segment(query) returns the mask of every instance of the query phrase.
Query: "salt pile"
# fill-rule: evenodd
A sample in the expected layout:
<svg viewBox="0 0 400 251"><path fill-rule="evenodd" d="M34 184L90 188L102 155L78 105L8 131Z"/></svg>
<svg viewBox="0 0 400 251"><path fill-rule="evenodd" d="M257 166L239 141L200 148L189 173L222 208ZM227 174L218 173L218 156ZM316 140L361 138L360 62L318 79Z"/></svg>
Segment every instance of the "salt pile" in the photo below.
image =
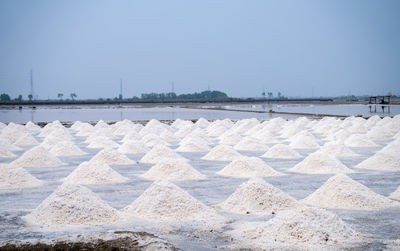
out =
<svg viewBox="0 0 400 251"><path fill-rule="evenodd" d="M136 140L126 140L118 149L118 151L124 154L141 154L150 151L150 149L149 148L145 146L143 142Z"/></svg>
<svg viewBox="0 0 400 251"><path fill-rule="evenodd" d="M131 140L135 141L143 139L142 138L142 136L138 133L134 131L129 132L127 135L126 134L122 140L122 142L130 141Z"/></svg>
<svg viewBox="0 0 400 251"><path fill-rule="evenodd" d="M176 150L176 151L181 152L207 152L211 150L211 149L208 145L204 144L200 144L194 141L194 140L181 144Z"/></svg>
<svg viewBox="0 0 400 251"><path fill-rule="evenodd" d="M308 156L302 161L288 171L303 173L325 174L348 173L353 173L353 171L345 166L342 162L335 157L331 155L319 152L314 152Z"/></svg>
<svg viewBox="0 0 400 251"><path fill-rule="evenodd" d="M211 123L207 120L203 118L199 118L196 122L195 125L201 128L205 128L209 126L210 124Z"/></svg>
<svg viewBox="0 0 400 251"><path fill-rule="evenodd" d="M238 189L226 200L218 205L224 210L241 214L257 214L270 215L282 210L294 209L300 207L300 204L295 199L273 186L267 183L262 178L253 178L248 181L240 185Z"/></svg>
<svg viewBox="0 0 400 251"><path fill-rule="evenodd" d="M35 209L29 214L22 218L31 224L52 226L57 225L72 225L79 226L92 225L96 226L103 225L108 225L114 223L120 219L119 212L106 203L96 194L87 188L81 185L75 183L65 182L60 186Z"/></svg>
<svg viewBox="0 0 400 251"><path fill-rule="evenodd" d="M277 144L273 146L265 153L261 157L269 158L273 158L288 159L300 158L302 157L297 151L293 150L290 146L282 144Z"/></svg>
<svg viewBox="0 0 400 251"><path fill-rule="evenodd" d="M78 132L77 132L76 136L87 136L91 135L94 131L95 130L93 126L88 123L84 123L80 125L77 129Z"/></svg>
<svg viewBox="0 0 400 251"><path fill-rule="evenodd" d="M130 159L123 154L114 149L110 148L107 148L102 150L94 156L91 160L92 161L98 161L101 163L105 163L109 165L126 165L135 164L135 162Z"/></svg>
<svg viewBox="0 0 400 251"><path fill-rule="evenodd" d="M399 171L400 169L400 157L397 152L393 152L388 150L383 151L383 148L382 150L377 152L377 153L355 166L355 168L366 169L380 170L387 171Z"/></svg>
<svg viewBox="0 0 400 251"><path fill-rule="evenodd" d="M331 141L345 141L351 134L348 130L344 129L341 129L332 134L327 136L326 139L326 140Z"/></svg>
<svg viewBox="0 0 400 251"><path fill-rule="evenodd" d="M28 133L27 134L23 134L18 138L14 144L20 146L29 146L38 145L39 143L33 136Z"/></svg>
<svg viewBox="0 0 400 251"><path fill-rule="evenodd" d="M59 166L64 165L56 156L41 146L37 146L33 148L32 148L25 152L24 152L22 156L12 162L13 165L21 167L55 167Z"/></svg>
<svg viewBox="0 0 400 251"><path fill-rule="evenodd" d="M243 156L235 159L229 164L217 173L218 174L226 176L241 177L257 177L278 176L283 174L275 170L262 160L256 157L247 157Z"/></svg>
<svg viewBox="0 0 400 251"><path fill-rule="evenodd" d="M151 163L155 164L162 160L167 158L184 159L184 158L177 153L172 150L167 146L163 145L156 145L140 159L140 162L147 163Z"/></svg>
<svg viewBox="0 0 400 251"><path fill-rule="evenodd" d="M0 138L1 138L8 141L9 143L13 143L23 134L29 133L29 132L25 127L11 122L6 127L1 130Z"/></svg>
<svg viewBox="0 0 400 251"><path fill-rule="evenodd" d="M16 155L10 151L5 148L6 147L0 146L0 158L8 158L15 157Z"/></svg>
<svg viewBox="0 0 400 251"><path fill-rule="evenodd" d="M222 218L216 214L215 210L205 205L193 197L188 193L179 187L165 180L160 180L155 182L138 197L134 202L123 209L122 211L128 213L133 214L142 218L160 223L161 222L168 222L175 225L180 225L179 224L197 221L206 221L215 223L215 220Z"/></svg>
<svg viewBox="0 0 400 251"><path fill-rule="evenodd" d="M30 174L29 172L22 168L9 165L0 164L0 188L3 189L21 188L26 187L32 187L41 186L43 183L39 180Z"/></svg>
<svg viewBox="0 0 400 251"><path fill-rule="evenodd" d="M0 136L0 149L3 149L9 151L17 151L22 150L21 148L13 144L13 142L11 142L7 139L3 138Z"/></svg>
<svg viewBox="0 0 400 251"><path fill-rule="evenodd" d="M242 137L238 134L236 133L232 133L228 131L228 133L226 133L220 136L219 139L219 143L221 144L230 145L234 145L241 141Z"/></svg>
<svg viewBox="0 0 400 251"><path fill-rule="evenodd" d="M379 209L392 206L400 206L400 204L374 192L367 187L355 181L343 174L339 174L330 178L318 189L313 193L304 199L303 202L311 205L328 208L333 208L357 210L370 210Z"/></svg>
<svg viewBox="0 0 400 251"><path fill-rule="evenodd" d="M161 133L160 138L165 141L168 142L175 142L180 140L180 138L174 135L172 132L165 130L165 131Z"/></svg>
<svg viewBox="0 0 400 251"><path fill-rule="evenodd" d="M251 137L245 137L234 146L234 149L238 150L247 151L266 151L268 150L268 146L259 142L259 140Z"/></svg>
<svg viewBox="0 0 400 251"><path fill-rule="evenodd" d="M350 147L377 147L378 145L372 141L364 134L353 134L343 142Z"/></svg>
<svg viewBox="0 0 400 251"><path fill-rule="evenodd" d="M92 161L86 162L86 161L82 163L67 176L63 181L68 181L83 184L101 184L118 183L122 183L128 181L129 179L124 177L110 167L108 164L97 161Z"/></svg>
<svg viewBox="0 0 400 251"><path fill-rule="evenodd" d="M300 149L312 149L319 148L319 144L317 142L314 137L304 135L295 136L295 137L291 139L290 138L291 142L289 145L290 147Z"/></svg>
<svg viewBox="0 0 400 251"><path fill-rule="evenodd" d="M146 179L154 180L158 180L163 179L174 181L193 180L198 180L207 178L202 174L192 167L187 161L180 159L164 159L156 164L145 173L141 176Z"/></svg>
<svg viewBox="0 0 400 251"><path fill-rule="evenodd" d="M389 198L393 199L400 200L400 185L394 192L390 194Z"/></svg>
<svg viewBox="0 0 400 251"><path fill-rule="evenodd" d="M290 210L279 212L272 220L261 222L254 222L246 224L238 224L237 229L228 233L237 240L237 245L233 246L234 249L263 249L268 248L282 250L315 250L330 249L335 250L341 247L346 247L361 244L363 240L361 235L351 228L336 215L323 209L303 207L294 210Z"/></svg>
<svg viewBox="0 0 400 251"><path fill-rule="evenodd" d="M78 156L87 154L87 153L83 151L77 146L72 142L68 141L61 141L57 143L50 149L50 153L54 154L56 156Z"/></svg>
<svg viewBox="0 0 400 251"><path fill-rule="evenodd" d="M168 146L171 145L162 139L157 135L150 133L148 134L147 134L142 137L142 141L144 142L147 147L152 147L156 145L164 145Z"/></svg>
<svg viewBox="0 0 400 251"><path fill-rule="evenodd" d="M195 143L201 145L207 145L207 146L211 144L211 141L207 139L196 135L192 136L188 135L190 136L188 136L181 140L178 144L181 145L189 143Z"/></svg>
<svg viewBox="0 0 400 251"><path fill-rule="evenodd" d="M319 149L320 152L333 155L337 157L351 157L358 156L358 154L357 154L344 145L344 143L342 142L328 142Z"/></svg>
<svg viewBox="0 0 400 251"><path fill-rule="evenodd" d="M384 141L388 140L394 136L395 135L381 126L376 126L369 130L368 133L365 135L369 138L375 141Z"/></svg>
<svg viewBox="0 0 400 251"><path fill-rule="evenodd" d="M88 138L86 142L90 142L88 146L86 147L91 148L95 148L99 149L104 148L118 148L120 145L111 139L107 138L109 137L100 136L96 136L94 137Z"/></svg>
<svg viewBox="0 0 400 251"><path fill-rule="evenodd" d="M201 158L207 160L226 161L231 161L238 157L241 157L241 155L230 146L224 145L219 145L217 146L210 150L211 151Z"/></svg>
<svg viewBox="0 0 400 251"><path fill-rule="evenodd" d="M260 140L258 141L263 144L271 144L279 142L274 135L270 132L266 130L262 130L256 133L251 135L253 137Z"/></svg>

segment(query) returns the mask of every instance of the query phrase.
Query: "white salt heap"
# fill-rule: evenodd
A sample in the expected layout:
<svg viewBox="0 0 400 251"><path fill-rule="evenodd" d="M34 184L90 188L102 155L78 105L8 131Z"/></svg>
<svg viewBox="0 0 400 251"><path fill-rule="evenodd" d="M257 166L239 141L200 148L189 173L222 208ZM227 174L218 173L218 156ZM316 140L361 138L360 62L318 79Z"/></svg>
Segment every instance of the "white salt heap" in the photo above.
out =
<svg viewBox="0 0 400 251"><path fill-rule="evenodd" d="M198 180L207 178L202 174L192 167L187 161L180 159L167 159L162 160L149 169L148 171L141 176L146 179L154 180L158 180L163 179L174 181L193 180Z"/></svg>
<svg viewBox="0 0 400 251"><path fill-rule="evenodd" d="M341 141L345 141L351 135L352 135L348 130L344 129L340 129L332 134L328 135L325 139L329 141L339 142Z"/></svg>
<svg viewBox="0 0 400 251"><path fill-rule="evenodd" d="M217 146L210 150L211 151L201 158L207 160L226 161L231 161L238 157L241 157L242 155L236 151L230 146L226 145L219 145Z"/></svg>
<svg viewBox="0 0 400 251"><path fill-rule="evenodd" d="M207 120L203 118L199 118L196 122L195 125L201 128L205 128L209 126L210 124L211 123Z"/></svg>
<svg viewBox="0 0 400 251"><path fill-rule="evenodd" d="M0 158L8 158L15 157L16 155L10 151L6 149L3 145L0 145Z"/></svg>
<svg viewBox="0 0 400 251"><path fill-rule="evenodd" d="M102 225L109 225L120 220L119 212L106 203L96 194L87 188L81 185L74 183L66 182L61 185L36 208L29 214L23 217L23 219L32 224L39 225L58 226L56 225L73 225L78 226L93 225L97 226Z"/></svg>
<svg viewBox="0 0 400 251"><path fill-rule="evenodd" d="M398 151L391 151L386 148L379 151L377 153L355 166L355 168L366 169L380 170L387 171L399 171L400 169L400 156Z"/></svg>
<svg viewBox="0 0 400 251"><path fill-rule="evenodd" d="M296 200L279 189L267 183L262 178L251 178L250 180L240 185L232 195L230 195L228 199L218 205L224 210L241 214L256 214L269 215L274 214L279 211L297 208L301 206Z"/></svg>
<svg viewBox="0 0 400 251"><path fill-rule="evenodd" d="M33 187L40 186L44 183L30 174L29 172L22 168L11 166L13 165L0 164L0 188L3 189L21 188L26 187Z"/></svg>
<svg viewBox="0 0 400 251"><path fill-rule="evenodd" d="M353 171L345 166L342 162L335 157L331 155L323 153L317 151L313 153L308 156L302 161L288 171L303 173L320 174L326 174L347 173L353 173Z"/></svg>
<svg viewBox="0 0 400 251"><path fill-rule="evenodd" d="M325 144L318 150L318 151L322 153L329 154L333 155L337 157L349 157L360 156L354 152L347 147L345 146L343 142L329 142Z"/></svg>
<svg viewBox="0 0 400 251"><path fill-rule="evenodd" d="M297 151L293 150L290 146L283 144L277 144L273 146L265 153L260 157L271 158L290 159L300 158L302 157Z"/></svg>
<svg viewBox="0 0 400 251"><path fill-rule="evenodd" d="M122 140L122 142L131 141L129 140L137 141L142 139L142 136L138 133L134 131L129 132L127 135L126 134Z"/></svg>
<svg viewBox="0 0 400 251"><path fill-rule="evenodd" d="M67 176L63 181L68 181L83 184L101 184L118 183L122 183L128 181L129 179L124 177L110 167L108 164L97 161L90 161L88 162L86 161L82 163Z"/></svg>
<svg viewBox="0 0 400 251"><path fill-rule="evenodd" d="M211 149L208 145L204 144L199 144L194 141L192 142L187 142L180 145L176 150L176 151L181 152L207 152L211 150Z"/></svg>
<svg viewBox="0 0 400 251"><path fill-rule="evenodd" d="M377 147L378 145L371 140L364 134L353 134L343 142L348 146L351 147Z"/></svg>
<svg viewBox="0 0 400 251"><path fill-rule="evenodd" d="M118 148L120 145L111 139L108 138L103 136L94 136L96 137L92 137L88 138L86 142L89 142L88 148L99 148L97 149L106 148Z"/></svg>
<svg viewBox="0 0 400 251"><path fill-rule="evenodd" d="M298 149L312 149L319 148L319 144L317 142L314 137L303 135L299 135L290 139L291 143L289 145L290 147Z"/></svg>
<svg viewBox="0 0 400 251"><path fill-rule="evenodd" d="M394 192L390 194L389 198L397 200L400 200L400 185Z"/></svg>
<svg viewBox="0 0 400 251"><path fill-rule="evenodd" d="M211 144L212 142L206 138L200 137L201 136L192 135L194 136L188 135L177 144L182 145L189 143L195 143L201 145L207 145L207 146Z"/></svg>
<svg viewBox="0 0 400 251"><path fill-rule="evenodd" d="M72 142L68 141L61 141L57 143L50 149L50 153L54 154L56 156L78 156L87 154L87 153L83 151L77 146Z"/></svg>
<svg viewBox="0 0 400 251"><path fill-rule="evenodd" d="M229 164L217 173L218 174L226 176L241 177L259 177L276 176L283 175L283 174L273 169L269 165L259 158L255 157L250 157L242 156L244 157L239 157L234 160Z"/></svg>
<svg viewBox="0 0 400 251"><path fill-rule="evenodd" d="M228 232L238 243L230 248L236 249L248 249L263 250L268 247L272 250L324 250L322 249L335 250L344 247L362 244L363 240L362 236L350 227L334 214L323 209L303 207L293 210L289 210L280 212L271 220L260 222L242 223L238 224L235 230Z"/></svg>
<svg viewBox="0 0 400 251"><path fill-rule="evenodd" d="M147 163L151 163L155 164L164 159L169 158L181 159L185 159L177 153L172 150L167 146L163 145L156 145L140 159L140 162Z"/></svg>
<svg viewBox="0 0 400 251"><path fill-rule="evenodd" d="M136 163L123 154L114 149L111 148L107 148L102 150L94 156L91 160L92 161L98 161L101 163L105 163L109 165L127 165L134 164Z"/></svg>
<svg viewBox="0 0 400 251"><path fill-rule="evenodd" d="M145 144L141 141L135 140L126 140L118 149L118 151L124 154L141 154L150 151L150 149L144 145Z"/></svg>
<svg viewBox="0 0 400 251"><path fill-rule="evenodd" d="M268 150L268 146L265 144L260 143L258 139L250 137L245 137L234 146L235 151L236 150L247 151L266 151Z"/></svg>
<svg viewBox="0 0 400 251"><path fill-rule="evenodd" d="M355 181L343 174L339 174L330 178L318 189L313 193L304 199L303 202L311 205L328 208L333 208L357 210L373 210L393 206L400 206L400 204L374 192L367 187Z"/></svg>
<svg viewBox="0 0 400 251"><path fill-rule="evenodd" d="M231 133L229 130L227 133L225 133L218 138L220 144L230 145L234 145L240 142L242 138L239 134L235 133Z"/></svg>
<svg viewBox="0 0 400 251"><path fill-rule="evenodd" d="M41 127L33 123L33 122L30 121L25 124L25 128L29 130L27 131L34 132L39 132L41 131Z"/></svg>
<svg viewBox="0 0 400 251"><path fill-rule="evenodd" d="M59 166L64 165L56 156L41 146L37 146L35 147L30 149L25 152L17 159L12 162L13 166L26 167L55 167Z"/></svg>
<svg viewBox="0 0 400 251"><path fill-rule="evenodd" d="M31 134L27 133L26 134L22 134L16 141L14 144L20 146L29 146L38 145L39 143Z"/></svg>
<svg viewBox="0 0 400 251"><path fill-rule="evenodd" d="M216 220L222 219L217 214L215 210L205 205L193 197L188 193L179 187L165 180L160 180L155 182L147 189L133 202L121 211L152 221L154 221L158 224L163 223L167 223L175 225L200 221L206 221L214 224Z"/></svg>

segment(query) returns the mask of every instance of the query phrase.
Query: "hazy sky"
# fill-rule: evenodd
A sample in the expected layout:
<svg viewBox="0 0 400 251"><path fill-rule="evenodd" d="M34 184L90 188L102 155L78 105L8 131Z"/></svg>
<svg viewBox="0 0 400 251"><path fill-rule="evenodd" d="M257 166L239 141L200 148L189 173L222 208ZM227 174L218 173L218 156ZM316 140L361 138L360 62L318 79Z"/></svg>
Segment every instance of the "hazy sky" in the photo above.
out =
<svg viewBox="0 0 400 251"><path fill-rule="evenodd" d="M116 97L119 93L119 80L123 79L123 97L138 96L142 93L155 92L170 92L172 80L177 93L197 92L208 89L221 90L234 97L260 97L263 89L288 96L311 96L314 88L314 96L358 94L379 94L390 91L400 95L400 0L331 0L277 1L257 0L146 1L34 0L0 0L0 92L9 93L14 99L18 94L29 95L29 72L32 67L34 74L34 89L39 98L56 98L58 92L68 95L74 91L79 98Z"/></svg>

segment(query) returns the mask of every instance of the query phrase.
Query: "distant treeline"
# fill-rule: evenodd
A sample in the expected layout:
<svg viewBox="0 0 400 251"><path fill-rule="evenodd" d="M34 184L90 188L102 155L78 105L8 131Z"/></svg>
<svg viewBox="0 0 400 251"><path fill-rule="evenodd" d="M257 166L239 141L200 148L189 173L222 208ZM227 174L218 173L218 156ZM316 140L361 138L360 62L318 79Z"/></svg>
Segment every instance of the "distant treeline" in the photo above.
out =
<svg viewBox="0 0 400 251"><path fill-rule="evenodd" d="M141 99L147 101L159 101L180 100L224 100L229 99L228 95L226 93L219 91L202 91L204 92L197 93L197 92L189 94L183 94L177 95L177 94L173 92L165 93L147 93L141 94Z"/></svg>

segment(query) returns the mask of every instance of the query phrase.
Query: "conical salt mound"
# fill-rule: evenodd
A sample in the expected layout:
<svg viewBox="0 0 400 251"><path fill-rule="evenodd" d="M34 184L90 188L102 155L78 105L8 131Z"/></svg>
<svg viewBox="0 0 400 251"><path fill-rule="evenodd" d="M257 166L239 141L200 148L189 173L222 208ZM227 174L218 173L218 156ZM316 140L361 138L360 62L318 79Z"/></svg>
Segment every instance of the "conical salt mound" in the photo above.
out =
<svg viewBox="0 0 400 251"><path fill-rule="evenodd" d="M147 163L151 163L155 164L159 162L159 161L163 159L168 158L184 159L184 158L172 150L167 146L163 145L156 145L148 152L141 158L140 162Z"/></svg>
<svg viewBox="0 0 400 251"><path fill-rule="evenodd" d="M8 158L15 157L16 155L10 151L5 148L6 147L0 146L0 158Z"/></svg>
<svg viewBox="0 0 400 251"><path fill-rule="evenodd" d="M394 192L390 194L389 198L393 199L400 200L400 185Z"/></svg>
<svg viewBox="0 0 400 251"><path fill-rule="evenodd" d="M14 188L33 187L40 186L44 183L30 174L29 172L22 168L9 165L0 164L0 189L10 189Z"/></svg>
<svg viewBox="0 0 400 251"><path fill-rule="evenodd" d="M304 199L303 202L311 205L328 208L333 208L357 210L370 210L379 209L392 206L400 206L400 204L374 192L367 187L355 181L343 174L338 174L329 179L318 189L313 193Z"/></svg>
<svg viewBox="0 0 400 251"><path fill-rule="evenodd" d="M114 141L106 137L102 136L97 136L95 137L87 140L91 141L87 147L90 148L117 148L121 145L118 144Z"/></svg>
<svg viewBox="0 0 400 251"><path fill-rule="evenodd" d="M349 173L355 172L348 168L339 160L335 157L331 155L318 152L316 152L311 154L302 161L288 171L303 173L326 174Z"/></svg>
<svg viewBox="0 0 400 251"><path fill-rule="evenodd" d="M378 151L377 153L355 166L355 168L366 169L380 170L387 171L399 171L400 169L400 157L397 152L393 152L391 151L388 150L384 151Z"/></svg>
<svg viewBox="0 0 400 251"><path fill-rule="evenodd" d="M289 145L290 147L298 149L312 149L319 148L319 145L314 138L309 136L303 135L298 135L300 136L296 136L293 140L291 138L291 142Z"/></svg>
<svg viewBox="0 0 400 251"><path fill-rule="evenodd" d="M160 180L154 182L149 188L144 191L142 195L137 198L133 203L123 209L124 212L136 215L142 218L160 223L161 222L170 222L174 224L197 221L208 221L212 222L216 219L220 218L213 209L205 205L193 197L188 193L179 187L165 180Z"/></svg>
<svg viewBox="0 0 400 251"><path fill-rule="evenodd" d="M249 137L245 137L247 138L244 138L234 146L235 151L236 150L247 151L266 151L269 149L267 145L265 144L260 143L257 139Z"/></svg>
<svg viewBox="0 0 400 251"><path fill-rule="evenodd" d="M23 219L32 224L39 225L58 226L57 225L108 225L114 223L120 219L119 212L106 203L96 194L87 188L75 183L65 182L60 186L35 209L29 214L23 217Z"/></svg>
<svg viewBox="0 0 400 251"><path fill-rule="evenodd" d="M354 152L347 147L345 146L343 142L328 142L319 149L320 152L333 155L337 157L349 157L360 156Z"/></svg>
<svg viewBox="0 0 400 251"><path fill-rule="evenodd" d="M41 131L41 127L37 125L30 121L28 122L27 122L25 126L29 131L34 132L39 132Z"/></svg>
<svg viewBox="0 0 400 251"><path fill-rule="evenodd" d="M18 146L29 146L38 145L39 143L32 135L28 134L23 134L18 138L14 144Z"/></svg>
<svg viewBox="0 0 400 251"><path fill-rule="evenodd" d="M77 146L72 142L68 141L61 141L57 143L50 149L50 152L56 156L78 156L87 154L87 153L83 151Z"/></svg>
<svg viewBox="0 0 400 251"><path fill-rule="evenodd" d="M150 151L150 149L149 148L145 146L143 142L136 140L126 140L118 149L118 151L124 154L141 154Z"/></svg>
<svg viewBox="0 0 400 251"><path fill-rule="evenodd" d="M350 147L377 147L378 145L371 140L364 134L354 134L350 136L344 141L345 145L346 145Z"/></svg>
<svg viewBox="0 0 400 251"><path fill-rule="evenodd" d="M37 147L32 148L24 153L22 156L12 162L13 166L24 167L55 167L59 166L64 165L56 156L44 148L40 146L35 146Z"/></svg>
<svg viewBox="0 0 400 251"><path fill-rule="evenodd" d="M211 149L209 153L202 157L202 159L208 160L225 161L231 161L238 157L241 157L242 155L236 151L230 146L224 145L219 145Z"/></svg>
<svg viewBox="0 0 400 251"><path fill-rule="evenodd" d="M176 151L181 152L207 152L212 149L207 145L203 144L199 144L195 142L188 142L181 144L176 150Z"/></svg>
<svg viewBox="0 0 400 251"><path fill-rule="evenodd" d="M200 118L196 121L195 125L201 128L205 128L209 126L210 124L210 122L204 118Z"/></svg>
<svg viewBox="0 0 400 251"><path fill-rule="evenodd" d="M266 246L278 250L337 250L343 247L349 247L361 245L364 241L363 236L351 228L336 215L323 209L306 207L301 207L297 209L279 212L275 217L267 221L244 224L238 224L235 230L228 232L228 234L237 240L236 245L231 248L236 249L264 250Z"/></svg>
<svg viewBox="0 0 400 251"><path fill-rule="evenodd" d="M153 180L157 180L164 179L173 181L194 180L204 179L207 177L202 174L192 167L187 161L180 159L164 159L155 165L142 175L143 178Z"/></svg>
<svg viewBox="0 0 400 251"><path fill-rule="evenodd" d="M300 204L295 199L273 186L267 183L262 178L253 178L239 186L239 187L228 199L218 205L224 210L236 213L245 214L265 214L270 215L282 210L294 209L300 207Z"/></svg>
<svg viewBox="0 0 400 251"><path fill-rule="evenodd" d="M105 163L109 165L126 165L135 164L135 162L130 159L123 154L114 149L110 148L107 148L102 150L94 156L91 160L92 161L98 161L101 163Z"/></svg>
<svg viewBox="0 0 400 251"><path fill-rule="evenodd" d="M83 184L101 184L118 183L122 183L128 181L129 179L124 177L114 170L107 164L96 161L92 161L88 162L84 161L86 162L81 163L77 168L73 170L74 171L63 180Z"/></svg>
<svg viewBox="0 0 400 251"><path fill-rule="evenodd" d="M262 160L256 157L247 157L243 156L238 158L234 160L229 164L217 173L218 174L226 176L241 177L259 177L276 176L283 175L283 174L275 170Z"/></svg>
<svg viewBox="0 0 400 251"><path fill-rule="evenodd" d="M289 159L301 158L302 157L297 151L293 150L290 146L283 144L277 144L273 146L265 153L260 157L270 158Z"/></svg>

